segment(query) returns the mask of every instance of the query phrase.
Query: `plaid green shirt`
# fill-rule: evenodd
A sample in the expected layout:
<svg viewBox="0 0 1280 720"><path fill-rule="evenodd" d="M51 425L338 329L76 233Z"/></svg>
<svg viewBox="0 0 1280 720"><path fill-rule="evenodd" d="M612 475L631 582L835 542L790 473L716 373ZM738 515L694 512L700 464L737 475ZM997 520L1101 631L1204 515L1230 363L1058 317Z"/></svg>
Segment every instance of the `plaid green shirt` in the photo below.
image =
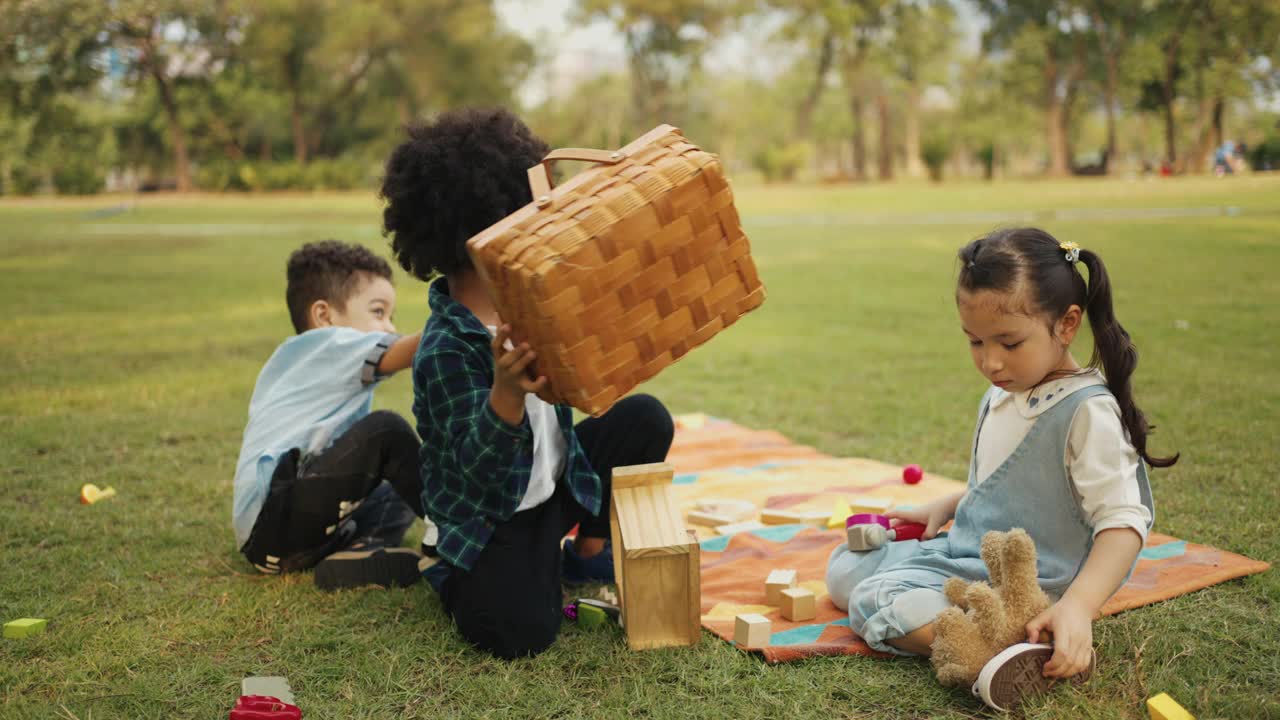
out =
<svg viewBox="0 0 1280 720"><path fill-rule="evenodd" d="M533 434L526 416L519 426L511 426L497 415L488 401L495 370L490 333L470 310L450 297L445 277L432 282L429 292L430 315L413 362L414 399L413 410L422 444L420 458L425 513L439 528L437 548L442 558L452 565L469 571L492 535L495 525L513 517L528 487L533 459ZM576 501L593 514L601 509L602 482L590 466L574 432L570 407L556 405L556 414L566 439L566 464L559 482L566 482Z"/></svg>

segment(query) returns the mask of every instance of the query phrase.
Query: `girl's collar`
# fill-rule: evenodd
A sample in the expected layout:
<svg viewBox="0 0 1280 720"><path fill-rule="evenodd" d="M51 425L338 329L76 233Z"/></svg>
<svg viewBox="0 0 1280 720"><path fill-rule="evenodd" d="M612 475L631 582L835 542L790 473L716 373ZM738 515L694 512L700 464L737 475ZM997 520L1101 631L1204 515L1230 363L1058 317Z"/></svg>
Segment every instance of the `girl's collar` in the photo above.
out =
<svg viewBox="0 0 1280 720"><path fill-rule="evenodd" d="M1031 390L1014 393L1010 393L994 387L990 405L992 409L1011 401L1023 419L1033 419L1043 413L1076 390L1095 385L1105 384L1105 380L1100 371L1093 369L1085 369L1075 374L1045 382Z"/></svg>

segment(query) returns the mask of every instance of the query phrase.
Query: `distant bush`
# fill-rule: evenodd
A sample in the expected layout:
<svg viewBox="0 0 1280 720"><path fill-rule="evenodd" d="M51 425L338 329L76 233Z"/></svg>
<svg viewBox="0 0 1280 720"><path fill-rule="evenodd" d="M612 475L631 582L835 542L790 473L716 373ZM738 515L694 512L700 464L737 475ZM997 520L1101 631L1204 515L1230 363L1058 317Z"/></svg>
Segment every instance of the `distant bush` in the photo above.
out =
<svg viewBox="0 0 1280 720"><path fill-rule="evenodd" d="M935 182L941 182L942 178L943 167L951 154L951 144L949 139L939 134L934 134L923 139L921 149L921 157L929 172L930 179Z"/></svg>
<svg viewBox="0 0 1280 720"><path fill-rule="evenodd" d="M1251 149L1248 155L1251 168L1256 171L1263 171L1280 170L1280 136L1272 135Z"/></svg>
<svg viewBox="0 0 1280 720"><path fill-rule="evenodd" d="M373 187L373 179L368 166L361 161L350 158L321 158L304 165L291 161L260 163L219 162L202 165L197 175L197 184L201 189L218 192L235 191L318 190L345 190Z"/></svg>
<svg viewBox="0 0 1280 720"><path fill-rule="evenodd" d="M93 158L87 158L77 155L72 155L65 158L65 162L54 169L52 176L54 188L59 194L76 195L85 195L94 194L101 191L105 185L105 179Z"/></svg>
<svg viewBox="0 0 1280 720"><path fill-rule="evenodd" d="M755 169L762 173L766 182L785 181L790 181L794 179L798 172L808 161L812 151L811 146L806 143L792 143L783 145L771 145L760 150L752 157L752 164Z"/></svg>

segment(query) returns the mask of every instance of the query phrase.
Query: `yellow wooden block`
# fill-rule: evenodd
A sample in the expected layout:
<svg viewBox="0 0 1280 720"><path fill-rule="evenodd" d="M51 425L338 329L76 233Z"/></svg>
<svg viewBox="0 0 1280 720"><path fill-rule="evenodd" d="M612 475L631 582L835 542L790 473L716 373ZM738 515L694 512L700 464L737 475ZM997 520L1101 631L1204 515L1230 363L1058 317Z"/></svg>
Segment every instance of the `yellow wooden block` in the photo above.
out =
<svg viewBox="0 0 1280 720"><path fill-rule="evenodd" d="M800 621L811 620L816 617L816 596L812 591L804 588L789 588L781 591L781 613L784 618L791 621Z"/></svg>
<svg viewBox="0 0 1280 720"><path fill-rule="evenodd" d="M742 647L751 648L759 648L766 647L770 644L771 630L771 621L762 615L756 614L744 614L736 616L734 642Z"/></svg>
<svg viewBox="0 0 1280 720"><path fill-rule="evenodd" d="M27 618L23 618L6 623L3 628L3 637L11 639L18 639L43 633L47 625L47 619Z"/></svg>
<svg viewBox="0 0 1280 720"><path fill-rule="evenodd" d="M693 510L688 513L686 517L687 521L691 524L713 527L730 524L734 522L734 518L727 516L699 510Z"/></svg>
<svg viewBox="0 0 1280 720"><path fill-rule="evenodd" d="M844 529L849 515L853 514L853 510L847 500L841 498L836 504L834 509L827 522L828 529Z"/></svg>
<svg viewBox="0 0 1280 720"><path fill-rule="evenodd" d="M760 521L768 525L795 524L802 524L821 525L825 523L828 517L826 511L765 509L760 513Z"/></svg>
<svg viewBox="0 0 1280 720"><path fill-rule="evenodd" d="M853 499L850 505L851 510L850 514L860 514L867 513L884 515L894 504L893 499L888 497L861 496Z"/></svg>
<svg viewBox="0 0 1280 720"><path fill-rule="evenodd" d="M1151 720L1195 720L1193 715L1185 709L1166 693L1161 693L1147 700L1147 707Z"/></svg>

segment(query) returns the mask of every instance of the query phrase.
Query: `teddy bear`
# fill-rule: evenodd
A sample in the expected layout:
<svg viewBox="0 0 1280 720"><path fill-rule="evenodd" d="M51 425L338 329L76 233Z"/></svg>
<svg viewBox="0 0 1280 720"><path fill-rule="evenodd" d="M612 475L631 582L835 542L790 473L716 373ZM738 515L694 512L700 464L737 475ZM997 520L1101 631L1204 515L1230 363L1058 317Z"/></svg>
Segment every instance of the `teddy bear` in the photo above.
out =
<svg viewBox="0 0 1280 720"><path fill-rule="evenodd" d="M1027 623L1050 606L1050 600L1038 584L1036 548L1029 535L1020 527L1006 532L988 531L982 538L980 554L989 571L990 582L967 582L959 578L948 578L944 588L947 598L955 606L945 610L937 617L931 659L939 682L945 685L966 686L974 683L986 662L1009 646L1025 640Z"/></svg>

